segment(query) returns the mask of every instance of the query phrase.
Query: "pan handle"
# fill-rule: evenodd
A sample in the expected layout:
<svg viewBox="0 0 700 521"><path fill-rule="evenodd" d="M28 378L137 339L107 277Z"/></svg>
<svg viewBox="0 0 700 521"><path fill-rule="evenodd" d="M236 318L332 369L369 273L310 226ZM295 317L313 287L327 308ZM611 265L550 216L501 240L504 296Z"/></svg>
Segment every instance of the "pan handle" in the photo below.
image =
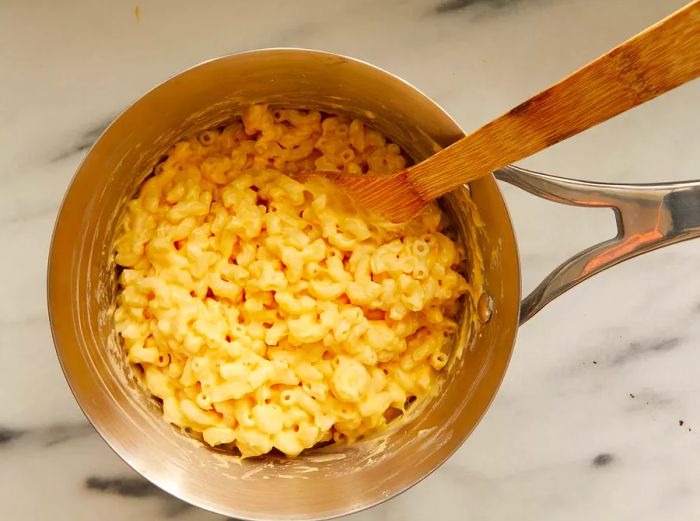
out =
<svg viewBox="0 0 700 521"><path fill-rule="evenodd" d="M616 237L593 246L571 257L553 271L522 301L520 311L520 324L524 323L555 298L589 277L621 262L646 252L695 237L700 236L700 181L652 184L615 184L592 182L562 178L535 172L513 166L509 166L493 172L496 178L550 201L577 206L611 208L615 214L618 232Z"/></svg>

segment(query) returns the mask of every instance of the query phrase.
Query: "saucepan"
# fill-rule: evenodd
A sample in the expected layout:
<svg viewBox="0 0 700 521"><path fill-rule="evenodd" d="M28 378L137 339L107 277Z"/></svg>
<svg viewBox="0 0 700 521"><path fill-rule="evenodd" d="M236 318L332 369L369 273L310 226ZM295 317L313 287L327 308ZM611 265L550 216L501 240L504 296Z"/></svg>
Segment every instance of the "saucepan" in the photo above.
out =
<svg viewBox="0 0 700 521"><path fill-rule="evenodd" d="M464 136L458 124L431 99L401 79L364 62L329 53L296 49L269 49L230 55L204 63L173 77L144 96L117 118L92 147L69 187L56 222L48 268L48 300L50 320L57 353L74 396L100 435L130 466L157 486L191 504L239 519L324 519L355 512L386 500L417 483L442 464L471 433L491 403L506 370L518 328L551 300L585 279L617 263L650 250L700 235L700 182L648 185L601 184L560 178L509 166L446 196L441 203L461 229L468 221L465 194L469 193L480 213L479 240L484 271L484 293L474 310L482 322L478 329L464 323L453 350L463 353L453 359L438 396L400 427L379 438L347 447L333 446L308 451L295 459L270 457L243 460L228 452L208 448L162 421L157 404L140 389L126 368L111 321L116 287L111 247L120 210L170 146L181 137L226 122L252 103L322 110L361 119L396 142L416 162ZM546 199L570 205L612 208L617 221L618 235L567 260L521 301L520 264L513 228L496 178Z"/></svg>

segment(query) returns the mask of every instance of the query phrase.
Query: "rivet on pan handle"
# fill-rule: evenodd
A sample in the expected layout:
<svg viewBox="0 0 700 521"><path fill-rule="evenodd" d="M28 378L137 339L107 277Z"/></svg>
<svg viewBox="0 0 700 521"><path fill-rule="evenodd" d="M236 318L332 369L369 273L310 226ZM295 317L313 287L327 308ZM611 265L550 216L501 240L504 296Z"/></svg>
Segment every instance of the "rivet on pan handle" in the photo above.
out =
<svg viewBox="0 0 700 521"><path fill-rule="evenodd" d="M563 293L589 277L621 262L646 252L699 236L700 232L700 181L652 184L609 184L562 178L526 170L513 166L508 166L493 173L497 178L547 200L575 206L611 208L615 213L618 233L616 237L593 246L571 257L552 272L522 301L520 311L520 324L526 322L548 303Z"/></svg>

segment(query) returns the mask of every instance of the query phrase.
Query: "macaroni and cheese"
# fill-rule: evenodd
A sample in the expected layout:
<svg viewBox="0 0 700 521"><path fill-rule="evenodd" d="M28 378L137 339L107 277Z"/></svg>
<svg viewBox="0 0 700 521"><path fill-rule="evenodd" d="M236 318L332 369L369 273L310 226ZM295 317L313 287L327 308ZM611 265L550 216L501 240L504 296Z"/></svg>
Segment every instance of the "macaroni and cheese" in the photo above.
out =
<svg viewBox="0 0 700 521"><path fill-rule="evenodd" d="M291 457L321 442L353 442L379 430L404 411L409 403L433 393L438 374L448 361L449 338L453 334L460 296L472 288L458 270L466 252L443 232L447 222L435 203L406 225L399 226L367 215L353 205L321 175L296 180L293 174L313 170L381 174L399 170L406 165L399 147L362 123L311 111L271 109L257 104L248 108L240 121L177 143L127 206L115 245L120 287L114 319L129 362L142 376L148 391L161 400L165 420L199 434L208 445L234 444L244 457L260 455L276 449Z"/></svg>

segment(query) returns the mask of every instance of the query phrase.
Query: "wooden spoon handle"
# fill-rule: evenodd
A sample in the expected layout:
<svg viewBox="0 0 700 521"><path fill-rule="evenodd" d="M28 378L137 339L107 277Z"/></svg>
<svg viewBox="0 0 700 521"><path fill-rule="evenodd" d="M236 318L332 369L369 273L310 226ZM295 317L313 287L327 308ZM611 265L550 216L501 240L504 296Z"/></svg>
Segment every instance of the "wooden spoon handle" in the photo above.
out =
<svg viewBox="0 0 700 521"><path fill-rule="evenodd" d="M409 169L408 174L412 183L424 198L435 198L463 184L542 150L700 76L700 0L696 0L622 44L551 87L535 96L425 161Z"/></svg>

